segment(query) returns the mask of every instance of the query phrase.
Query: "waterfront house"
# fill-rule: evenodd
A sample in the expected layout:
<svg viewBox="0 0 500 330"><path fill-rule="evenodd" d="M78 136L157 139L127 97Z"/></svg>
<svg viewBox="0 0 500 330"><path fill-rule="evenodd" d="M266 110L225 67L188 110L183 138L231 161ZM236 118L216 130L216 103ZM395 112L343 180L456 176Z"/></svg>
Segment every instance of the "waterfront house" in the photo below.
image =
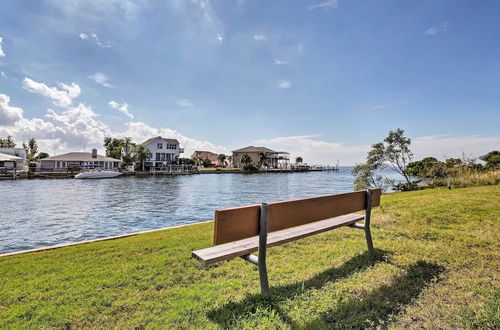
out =
<svg viewBox="0 0 500 330"><path fill-rule="evenodd" d="M141 144L143 146L149 150L151 154L151 158L144 164L146 168L161 168L171 164L177 162L180 157L180 153L184 153L184 149L180 147L180 143L175 139L162 138L161 135L157 137L151 138Z"/></svg>
<svg viewBox="0 0 500 330"><path fill-rule="evenodd" d="M63 170L74 169L79 170L84 165L93 165L100 166L104 169L111 170L117 170L122 162L119 159L98 155L96 149L92 149L92 152L72 152L51 157L44 158L39 161L37 167L43 170Z"/></svg>
<svg viewBox="0 0 500 330"><path fill-rule="evenodd" d="M233 166L238 168L242 168L244 164L241 162L241 158L244 154L248 154L251 158L253 164L257 166L260 161L260 154L264 153L267 157L266 163L268 167L273 168L284 169L288 169L290 166L290 157L288 152L280 151L275 151L266 147L261 147L250 146L243 148L232 151L233 155L232 160Z"/></svg>
<svg viewBox="0 0 500 330"><path fill-rule="evenodd" d="M208 159L211 163L214 166L218 164L218 154L208 151L195 151L191 157L193 159L196 161L197 159L202 161L206 159Z"/></svg>
<svg viewBox="0 0 500 330"><path fill-rule="evenodd" d="M23 148L0 148L0 154L2 154L0 157L0 163L0 167L11 169L15 167L17 171L28 170L27 151Z"/></svg>

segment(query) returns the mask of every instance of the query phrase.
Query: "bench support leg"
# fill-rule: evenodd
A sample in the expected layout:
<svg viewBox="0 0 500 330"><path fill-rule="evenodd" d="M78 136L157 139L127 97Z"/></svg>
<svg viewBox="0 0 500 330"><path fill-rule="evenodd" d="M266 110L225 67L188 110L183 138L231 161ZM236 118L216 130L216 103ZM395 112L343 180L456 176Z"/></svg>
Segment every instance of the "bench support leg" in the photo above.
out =
<svg viewBox="0 0 500 330"><path fill-rule="evenodd" d="M263 203L261 206L259 234L258 263L260 283L262 295L269 298L269 288L267 271L266 260L267 239L268 229L268 213L269 207L267 203Z"/></svg>
<svg viewBox="0 0 500 330"><path fill-rule="evenodd" d="M375 257L374 256L374 251L371 233L370 228L371 213L372 199L372 190L368 188L367 193L366 199L365 214L365 223L364 228L368 249L371 258Z"/></svg>

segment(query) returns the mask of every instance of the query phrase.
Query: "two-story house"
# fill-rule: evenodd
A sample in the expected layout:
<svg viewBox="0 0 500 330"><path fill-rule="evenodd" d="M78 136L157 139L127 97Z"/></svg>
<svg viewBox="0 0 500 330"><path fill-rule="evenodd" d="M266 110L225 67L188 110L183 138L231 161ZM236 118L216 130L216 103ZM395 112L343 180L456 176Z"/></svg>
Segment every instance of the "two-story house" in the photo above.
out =
<svg viewBox="0 0 500 330"><path fill-rule="evenodd" d="M151 154L151 158L145 163L145 167L149 167L160 168L168 165L178 161L181 153L184 153L184 149L180 147L178 140L174 139L163 138L160 136L151 138L141 144L143 146L149 150Z"/></svg>

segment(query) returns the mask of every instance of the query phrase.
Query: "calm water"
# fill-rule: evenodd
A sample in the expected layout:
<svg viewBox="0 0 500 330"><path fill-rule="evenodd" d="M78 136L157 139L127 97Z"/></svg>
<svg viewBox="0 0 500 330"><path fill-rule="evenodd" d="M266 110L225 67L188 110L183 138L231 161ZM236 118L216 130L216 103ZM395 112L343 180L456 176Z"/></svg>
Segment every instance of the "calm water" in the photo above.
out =
<svg viewBox="0 0 500 330"><path fill-rule="evenodd" d="M128 177L100 180L79 180L71 179L0 181L0 253L97 238L209 220L213 219L215 209L318 195L351 191L353 179L350 173L350 167L344 167L338 172L320 172L277 174L254 174L250 175L232 174L211 174L186 176Z"/></svg>

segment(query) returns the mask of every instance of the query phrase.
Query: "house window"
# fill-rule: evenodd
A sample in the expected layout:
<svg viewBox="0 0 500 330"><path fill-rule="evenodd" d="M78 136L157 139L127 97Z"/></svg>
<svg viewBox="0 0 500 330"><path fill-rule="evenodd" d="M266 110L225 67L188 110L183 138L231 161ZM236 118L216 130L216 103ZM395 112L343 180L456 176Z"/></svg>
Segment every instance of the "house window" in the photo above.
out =
<svg viewBox="0 0 500 330"><path fill-rule="evenodd" d="M160 161L160 153L156 153L156 161Z"/></svg>
<svg viewBox="0 0 500 330"><path fill-rule="evenodd" d="M157 143L157 149L162 149L163 148L163 144L161 143Z"/></svg>
<svg viewBox="0 0 500 330"><path fill-rule="evenodd" d="M160 159L161 161L165 161L165 153L161 153L161 158Z"/></svg>

